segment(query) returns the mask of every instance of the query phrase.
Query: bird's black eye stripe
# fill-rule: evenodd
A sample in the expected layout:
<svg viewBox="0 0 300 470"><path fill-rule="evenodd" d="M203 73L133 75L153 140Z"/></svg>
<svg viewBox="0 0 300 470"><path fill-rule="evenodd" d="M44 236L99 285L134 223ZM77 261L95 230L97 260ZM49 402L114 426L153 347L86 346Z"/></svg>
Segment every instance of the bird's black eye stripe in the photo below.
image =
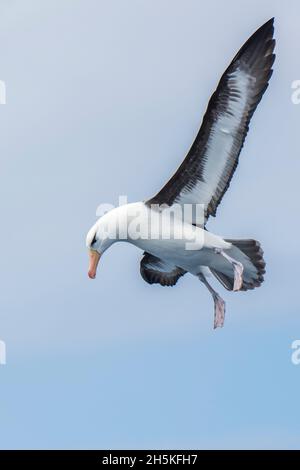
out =
<svg viewBox="0 0 300 470"><path fill-rule="evenodd" d="M95 244L97 240L96 238L96 234L95 234L93 239L91 243L91 245L92 247L94 243Z"/></svg>

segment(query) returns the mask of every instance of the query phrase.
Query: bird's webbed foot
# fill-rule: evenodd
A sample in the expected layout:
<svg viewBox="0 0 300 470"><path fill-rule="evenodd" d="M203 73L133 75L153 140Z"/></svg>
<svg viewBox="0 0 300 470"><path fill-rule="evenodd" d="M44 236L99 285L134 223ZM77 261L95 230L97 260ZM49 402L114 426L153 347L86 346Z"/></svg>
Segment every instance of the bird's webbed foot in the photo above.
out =
<svg viewBox="0 0 300 470"><path fill-rule="evenodd" d="M199 278L205 285L211 294L213 298L214 302L214 329L225 326L224 325L225 317L225 302L221 297L213 288L209 283L206 278L203 274L199 274L198 276Z"/></svg>
<svg viewBox="0 0 300 470"><path fill-rule="evenodd" d="M217 250L215 251L224 257L224 258L230 262L233 268L234 272L234 280L233 291L239 291L241 288L243 284L243 274L244 268L242 263L236 260L230 256L223 250Z"/></svg>
<svg viewBox="0 0 300 470"><path fill-rule="evenodd" d="M225 315L225 302L216 292L213 296L214 304L214 329L225 326L224 325Z"/></svg>

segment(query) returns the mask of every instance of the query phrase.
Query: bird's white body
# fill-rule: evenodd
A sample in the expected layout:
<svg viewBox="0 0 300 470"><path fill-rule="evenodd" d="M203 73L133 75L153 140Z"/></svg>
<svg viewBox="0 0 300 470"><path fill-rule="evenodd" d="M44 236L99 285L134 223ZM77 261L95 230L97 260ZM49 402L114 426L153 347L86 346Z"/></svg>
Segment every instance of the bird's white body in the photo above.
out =
<svg viewBox="0 0 300 470"><path fill-rule="evenodd" d="M217 267L219 258L215 250L231 249L231 243L226 242L223 238L185 221L181 218L177 217L171 218L169 209L159 210L152 209L142 202L136 202L115 208L107 213L92 227L90 236L88 235L87 245L89 243L89 239L97 228L101 224L112 243L119 241L125 241L134 245L146 252L183 269L193 274L198 275L202 270L203 266Z"/></svg>

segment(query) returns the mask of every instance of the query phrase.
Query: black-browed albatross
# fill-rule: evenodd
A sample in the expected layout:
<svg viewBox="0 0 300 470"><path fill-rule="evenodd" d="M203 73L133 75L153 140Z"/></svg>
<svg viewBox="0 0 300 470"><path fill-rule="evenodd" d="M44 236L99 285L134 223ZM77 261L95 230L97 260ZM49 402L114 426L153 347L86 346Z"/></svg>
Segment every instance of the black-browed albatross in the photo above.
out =
<svg viewBox="0 0 300 470"><path fill-rule="evenodd" d="M225 302L209 283L207 279L212 273L226 289L233 291L252 289L261 285L265 271L265 264L261 247L257 240L247 239L243 240L225 239L210 232L205 227L209 216L215 216L217 208L232 179L249 126L250 120L268 85L275 57L273 53L275 45L273 18L262 26L252 35L238 52L221 78L216 90L211 97L198 134L185 159L173 176L155 196L146 201L123 205L108 212L98 220L88 233L86 242L90 255L89 278L95 278L98 263L101 255L116 241L127 241L145 251L140 265L140 271L144 280L150 284L157 283L163 286L174 286L179 278L188 272L198 277L210 291L214 301L214 327L223 326L225 314ZM198 205L204 208L200 216L198 211L192 210L188 212L189 216L170 216L175 206L184 209L189 206L194 208ZM165 223L169 224L169 237L163 236L161 227ZM140 230L132 231L132 224L137 228L136 218ZM151 237L149 230L149 219L152 230ZM187 247L192 240L193 248Z"/></svg>

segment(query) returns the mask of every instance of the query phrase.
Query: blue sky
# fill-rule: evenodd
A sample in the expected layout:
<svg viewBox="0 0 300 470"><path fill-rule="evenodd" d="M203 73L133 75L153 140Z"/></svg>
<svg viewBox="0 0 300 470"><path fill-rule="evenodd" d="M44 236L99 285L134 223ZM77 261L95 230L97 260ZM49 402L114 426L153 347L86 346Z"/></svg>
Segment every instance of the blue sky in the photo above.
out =
<svg viewBox="0 0 300 470"><path fill-rule="evenodd" d="M298 244L299 218L299 131L300 107L291 102L291 83L300 78L298 2L229 0L225 3L186 0L123 1L69 0L0 0L0 79L7 83L7 104L0 106L1 135L0 144L1 166L1 256L0 339L7 343L7 364L0 367L0 448L69 448L73 449L106 448L300 448L299 384L300 367L291 363L291 342L300 338ZM140 252L126 244L115 245L105 254L95 282L88 280L85 234L95 220L96 207L102 202L117 203L119 195L126 194L132 203L154 194L178 166L193 140L209 98L226 66L249 35L273 15L276 19L277 56L270 87L255 113L235 177L209 229L230 238L252 237L262 241L267 265L266 281L261 288L245 294L221 291L228 305L225 328L213 332L213 305L210 295L197 279L186 275L173 289L147 285L139 275Z"/></svg>

